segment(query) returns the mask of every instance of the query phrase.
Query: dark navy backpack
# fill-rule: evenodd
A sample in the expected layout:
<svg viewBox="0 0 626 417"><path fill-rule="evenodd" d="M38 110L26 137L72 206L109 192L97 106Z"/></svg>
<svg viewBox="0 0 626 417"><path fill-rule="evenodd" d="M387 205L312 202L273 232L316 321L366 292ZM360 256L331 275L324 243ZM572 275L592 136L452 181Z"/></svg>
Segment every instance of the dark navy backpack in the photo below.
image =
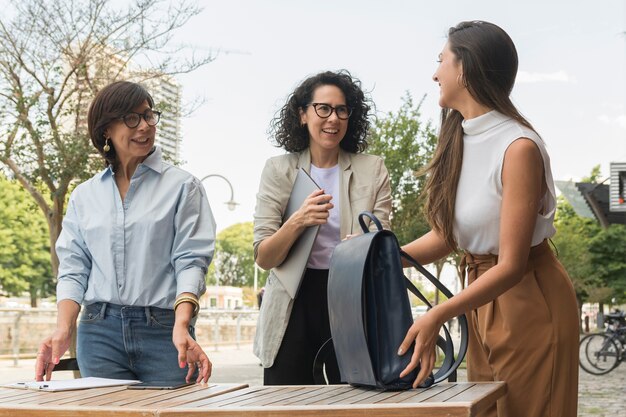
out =
<svg viewBox="0 0 626 417"><path fill-rule="evenodd" d="M410 362L412 349L403 356L398 356L397 351L413 321L407 288L430 308L430 303L403 273L402 262L403 257L440 290L446 297L451 298L453 294L431 274L407 254L401 251L397 238L391 231L383 230L379 221L372 213L362 212L359 216L359 222L364 233L340 243L334 250L330 264L328 288L328 306L332 338L318 352L313 371L316 383L323 383L322 361L334 347L341 375L341 380L355 386L362 386L388 390L410 389L419 369L400 379L399 374ZM448 329L444 326L444 337L440 336L437 344L444 354L442 366L426 380L423 387L445 380L456 381L456 370L465 356L468 340L467 318L463 315L458 317L461 333L461 342L458 356L454 358L454 347ZM368 217L378 226L378 231L370 232L364 221L364 217Z"/></svg>

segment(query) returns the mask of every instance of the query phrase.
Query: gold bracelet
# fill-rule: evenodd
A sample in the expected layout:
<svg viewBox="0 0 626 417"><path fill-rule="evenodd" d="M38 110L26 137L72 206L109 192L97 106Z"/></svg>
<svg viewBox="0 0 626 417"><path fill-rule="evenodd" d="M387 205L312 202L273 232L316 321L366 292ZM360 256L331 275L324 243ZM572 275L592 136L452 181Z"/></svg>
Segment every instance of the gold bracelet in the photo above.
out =
<svg viewBox="0 0 626 417"><path fill-rule="evenodd" d="M192 317L195 317L194 318L198 315L200 308L199 304L196 300L189 298L187 299L183 299L177 300L174 306L174 311L176 310L178 306L182 303L186 303L187 302L192 304L193 306L193 310Z"/></svg>
<svg viewBox="0 0 626 417"><path fill-rule="evenodd" d="M176 300L174 306L174 310L176 309L179 304L184 302L188 302L194 305L194 309L199 309L199 303L195 297L189 296L179 296Z"/></svg>
<svg viewBox="0 0 626 417"><path fill-rule="evenodd" d="M176 299L176 300L174 304L174 312L180 304L183 303L187 302L192 304L193 306L193 317L195 317L198 315L200 308L199 302L196 298L189 296L181 296Z"/></svg>

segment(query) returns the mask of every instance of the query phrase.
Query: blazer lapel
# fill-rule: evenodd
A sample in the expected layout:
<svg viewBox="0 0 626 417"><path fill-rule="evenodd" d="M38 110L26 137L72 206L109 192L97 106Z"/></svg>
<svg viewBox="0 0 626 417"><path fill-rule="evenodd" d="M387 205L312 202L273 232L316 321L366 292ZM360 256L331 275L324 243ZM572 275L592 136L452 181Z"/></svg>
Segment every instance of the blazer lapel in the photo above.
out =
<svg viewBox="0 0 626 417"><path fill-rule="evenodd" d="M340 205L341 209L340 218L340 236L342 240L348 234L352 234L353 230L353 226L352 211L350 199L350 190L349 190L352 174L350 154L340 149L339 158L339 163L341 171L340 182L341 198Z"/></svg>
<svg viewBox="0 0 626 417"><path fill-rule="evenodd" d="M298 162L295 171L297 172L299 168L303 168L306 172L310 174L311 162L311 157L309 148L308 147L300 153L298 158ZM295 180L295 174L294 176L294 182Z"/></svg>

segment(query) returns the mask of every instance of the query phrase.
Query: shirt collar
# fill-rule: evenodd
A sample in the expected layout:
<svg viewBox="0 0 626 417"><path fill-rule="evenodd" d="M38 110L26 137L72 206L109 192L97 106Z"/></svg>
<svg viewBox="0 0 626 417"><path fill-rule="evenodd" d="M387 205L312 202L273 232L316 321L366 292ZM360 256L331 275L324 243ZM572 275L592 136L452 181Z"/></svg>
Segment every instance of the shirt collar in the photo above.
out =
<svg viewBox="0 0 626 417"><path fill-rule="evenodd" d="M510 119L509 117L495 110L493 110L474 118L463 120L462 124L463 130L465 135L472 136L481 134L502 123Z"/></svg>
<svg viewBox="0 0 626 417"><path fill-rule="evenodd" d="M163 170L162 151L160 147L155 145L155 146L151 152L148 156L139 167L143 165L159 174L161 174Z"/></svg>
<svg viewBox="0 0 626 417"><path fill-rule="evenodd" d="M160 147L155 145L147 157L137 168L136 173L140 173L146 170L146 169L150 169L159 174L161 174L163 170L162 151ZM94 177L103 180L107 177L111 176L112 177L114 173L111 164L104 169Z"/></svg>

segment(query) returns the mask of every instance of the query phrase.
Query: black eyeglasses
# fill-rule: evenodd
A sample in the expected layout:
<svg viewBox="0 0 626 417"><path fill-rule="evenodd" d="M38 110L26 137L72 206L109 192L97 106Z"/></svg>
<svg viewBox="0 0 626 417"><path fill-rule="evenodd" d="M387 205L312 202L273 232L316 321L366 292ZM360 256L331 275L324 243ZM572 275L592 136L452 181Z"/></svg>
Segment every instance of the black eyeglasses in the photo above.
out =
<svg viewBox="0 0 626 417"><path fill-rule="evenodd" d="M157 111L153 111L152 109L148 109L142 113L131 112L121 117L127 127L132 129L137 127L140 123L142 118L144 119L149 126L154 126L160 121L161 112Z"/></svg>
<svg viewBox="0 0 626 417"><path fill-rule="evenodd" d="M334 111L338 118L342 120L347 120L352 113L352 109L345 105L341 105L334 107L328 104L324 103L312 103L309 105L313 106L314 110L318 117L322 118L326 118L330 117L333 111Z"/></svg>

